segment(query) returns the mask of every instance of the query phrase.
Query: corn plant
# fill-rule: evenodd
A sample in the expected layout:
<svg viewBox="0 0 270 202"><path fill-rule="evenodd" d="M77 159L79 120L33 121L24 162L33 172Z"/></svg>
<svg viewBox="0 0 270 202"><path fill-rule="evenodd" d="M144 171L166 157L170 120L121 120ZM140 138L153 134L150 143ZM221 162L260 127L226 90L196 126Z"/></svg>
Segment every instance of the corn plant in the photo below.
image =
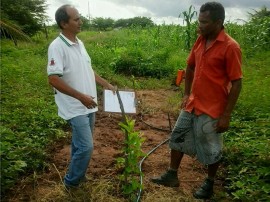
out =
<svg viewBox="0 0 270 202"><path fill-rule="evenodd" d="M191 28L193 27L192 24L192 20L195 14L197 17L197 11L193 10L192 12L192 8L195 9L195 7L191 5L189 8L188 12L186 11L182 12L184 19L185 23L186 21L185 39L186 43L185 46L186 44L186 49L189 50L190 50L191 46L192 36L193 29ZM179 17L181 17L181 13L180 12ZM196 30L195 33L196 35Z"/></svg>

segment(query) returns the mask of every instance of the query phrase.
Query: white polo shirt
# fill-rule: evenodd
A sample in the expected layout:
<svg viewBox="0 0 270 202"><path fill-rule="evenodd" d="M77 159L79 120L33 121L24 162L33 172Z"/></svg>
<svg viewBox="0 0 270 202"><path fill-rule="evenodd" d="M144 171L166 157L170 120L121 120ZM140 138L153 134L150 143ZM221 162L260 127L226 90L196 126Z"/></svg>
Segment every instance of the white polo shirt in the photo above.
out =
<svg viewBox="0 0 270 202"><path fill-rule="evenodd" d="M48 75L58 75L70 86L80 92L88 95L94 97L95 102L97 103L97 94L95 78L94 72L91 65L91 60L85 48L83 43L77 38L77 43L75 43L66 38L62 33L50 44L48 51L48 62L47 71ZM72 97L62 93L55 89L55 101L58 107L58 115L64 119L67 120L77 116L95 112L98 111L98 108L89 109L84 106L80 101Z"/></svg>

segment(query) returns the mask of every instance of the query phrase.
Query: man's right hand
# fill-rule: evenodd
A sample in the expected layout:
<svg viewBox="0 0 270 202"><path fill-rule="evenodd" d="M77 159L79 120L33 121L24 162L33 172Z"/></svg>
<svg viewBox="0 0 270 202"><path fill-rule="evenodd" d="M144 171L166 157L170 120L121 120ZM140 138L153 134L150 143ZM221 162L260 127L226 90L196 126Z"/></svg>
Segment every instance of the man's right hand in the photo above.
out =
<svg viewBox="0 0 270 202"><path fill-rule="evenodd" d="M79 100L80 100L83 105L89 109L91 109L97 107L97 103L94 101L94 97L88 95L82 94Z"/></svg>

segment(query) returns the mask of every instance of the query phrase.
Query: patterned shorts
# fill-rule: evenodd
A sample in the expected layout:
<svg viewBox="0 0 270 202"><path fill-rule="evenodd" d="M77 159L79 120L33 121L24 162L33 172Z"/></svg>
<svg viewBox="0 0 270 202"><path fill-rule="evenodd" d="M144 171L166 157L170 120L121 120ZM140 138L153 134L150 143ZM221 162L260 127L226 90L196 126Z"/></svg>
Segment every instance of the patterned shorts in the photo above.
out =
<svg viewBox="0 0 270 202"><path fill-rule="evenodd" d="M213 164L219 161L222 157L223 137L221 133L216 133L215 128L216 122L217 124L217 119L214 119L207 115L203 114L198 116L188 112L182 110L179 116L171 135L169 145L171 149L179 151L184 153L190 156L195 157L202 163L206 165Z"/></svg>

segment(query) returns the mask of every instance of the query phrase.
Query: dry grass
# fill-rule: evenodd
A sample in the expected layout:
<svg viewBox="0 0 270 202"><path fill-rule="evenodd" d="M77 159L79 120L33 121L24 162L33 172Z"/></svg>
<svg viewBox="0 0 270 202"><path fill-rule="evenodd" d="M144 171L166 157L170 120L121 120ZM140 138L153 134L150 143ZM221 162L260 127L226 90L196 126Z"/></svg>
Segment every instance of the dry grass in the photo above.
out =
<svg viewBox="0 0 270 202"><path fill-rule="evenodd" d="M64 185L60 183L52 187L46 187L46 189L39 188L37 194L36 192L35 197L32 201L51 202L67 202L65 201L74 202L78 202L82 201L87 202L119 202L124 202L125 200L118 196L117 195L117 186L113 184L114 183L106 179L101 179L99 180L91 180L91 182L88 182L83 184L78 188L71 189L67 190Z"/></svg>
<svg viewBox="0 0 270 202"><path fill-rule="evenodd" d="M141 199L142 202L192 202L197 201L186 193L185 193L181 190L178 189L180 188L170 188L162 186L158 186L153 184L148 184L147 190L145 190Z"/></svg>
<svg viewBox="0 0 270 202"><path fill-rule="evenodd" d="M45 188L40 187L38 188L34 198L30 201L49 202L67 202L65 201L74 202L128 202L129 200L120 195L121 192L119 186L115 180L109 179L101 179L97 180L92 180L89 182L85 183L77 189L66 190L63 184L60 183L50 187L46 186ZM147 187L142 194L141 198L141 202L192 202L196 200L189 196L185 193L181 192L178 188L169 188L161 186L151 185L153 184L148 184L144 186Z"/></svg>

